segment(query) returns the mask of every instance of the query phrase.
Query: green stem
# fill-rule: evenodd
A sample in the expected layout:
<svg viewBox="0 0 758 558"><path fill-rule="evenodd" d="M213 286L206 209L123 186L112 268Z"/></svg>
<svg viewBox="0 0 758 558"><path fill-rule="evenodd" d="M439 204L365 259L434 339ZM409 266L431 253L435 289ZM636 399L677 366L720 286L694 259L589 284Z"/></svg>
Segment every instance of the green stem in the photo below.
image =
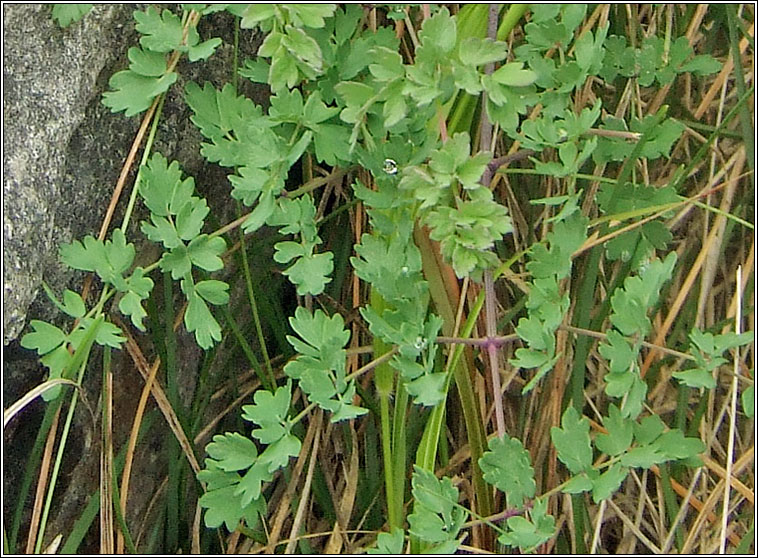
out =
<svg viewBox="0 0 758 558"><path fill-rule="evenodd" d="M375 386L380 400L380 411L382 446L386 498L390 531L396 527L402 528L402 498L399 507L395 497L395 478L393 460L392 426L390 416L390 407L389 400L393 390L394 378L394 371L388 363L384 363L376 367L374 375ZM372 288L370 298L372 308L381 315L385 307L385 302L379 293ZM391 348L378 336L373 336L374 357L386 354Z"/></svg>
<svg viewBox="0 0 758 558"><path fill-rule="evenodd" d="M165 99L165 94L161 94L159 103L153 116L152 126L147 139L140 164L124 217L121 225L121 229L125 234L127 229L136 200L143 166L147 163L153 144Z"/></svg>

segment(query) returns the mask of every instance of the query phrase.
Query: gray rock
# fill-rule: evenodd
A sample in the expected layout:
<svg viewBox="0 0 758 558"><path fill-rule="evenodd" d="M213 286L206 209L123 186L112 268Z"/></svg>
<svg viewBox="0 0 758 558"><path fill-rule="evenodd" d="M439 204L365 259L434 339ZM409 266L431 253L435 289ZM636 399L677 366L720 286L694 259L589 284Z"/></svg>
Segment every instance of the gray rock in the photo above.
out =
<svg viewBox="0 0 758 558"><path fill-rule="evenodd" d="M78 174L67 174L75 163L66 158L72 141L86 117L87 110L101 94L103 84L98 81L104 69L111 67L137 36L129 22L134 7L121 5L99 5L83 20L63 30L50 19L51 5L4 5L3 88L4 123L3 128L3 196L4 200L3 247L3 340L5 344L17 337L24 326L27 309L39 292L42 277L58 288L67 284L74 274L63 270L57 261L57 244L97 230L114 182L111 177L118 174L117 168L99 180L81 180ZM118 150L124 149L114 141L102 147ZM115 164L118 153L113 152L108 158ZM93 161L79 161L90 166Z"/></svg>

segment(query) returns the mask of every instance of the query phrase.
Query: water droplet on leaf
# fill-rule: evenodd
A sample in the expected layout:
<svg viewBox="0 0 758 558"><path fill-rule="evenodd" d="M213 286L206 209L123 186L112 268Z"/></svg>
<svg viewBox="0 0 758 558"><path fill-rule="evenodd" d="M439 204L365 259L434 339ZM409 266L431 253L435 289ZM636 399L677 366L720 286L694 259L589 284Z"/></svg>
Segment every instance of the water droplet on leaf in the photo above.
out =
<svg viewBox="0 0 758 558"><path fill-rule="evenodd" d="M389 175L393 175L397 174L398 170L397 162L392 159L388 158L384 160L383 167L383 171Z"/></svg>

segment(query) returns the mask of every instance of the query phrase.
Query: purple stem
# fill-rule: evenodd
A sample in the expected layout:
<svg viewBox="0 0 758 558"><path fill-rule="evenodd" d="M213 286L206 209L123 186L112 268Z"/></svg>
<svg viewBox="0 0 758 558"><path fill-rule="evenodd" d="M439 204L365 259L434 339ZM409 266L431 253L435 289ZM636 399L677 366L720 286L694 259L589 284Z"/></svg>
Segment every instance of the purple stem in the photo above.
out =
<svg viewBox="0 0 758 558"><path fill-rule="evenodd" d="M493 385L497 431L499 437L503 437L505 433L505 427L502 403L501 386L497 348L496 343L487 343L486 347L489 358ZM495 315L495 297L492 274L490 270L486 270L484 276L486 334L488 339L494 339L496 330ZM480 131L480 150L488 150L492 142L492 131L493 127L488 117L486 107L487 97L484 91L482 99L482 119ZM494 40L497 32L498 18L500 6L496 4L490 4L487 31L488 37ZM489 165L485 168L481 182L484 186L489 188L494 171L497 167ZM494 64L490 63L485 66L485 73L489 75L494 71Z"/></svg>

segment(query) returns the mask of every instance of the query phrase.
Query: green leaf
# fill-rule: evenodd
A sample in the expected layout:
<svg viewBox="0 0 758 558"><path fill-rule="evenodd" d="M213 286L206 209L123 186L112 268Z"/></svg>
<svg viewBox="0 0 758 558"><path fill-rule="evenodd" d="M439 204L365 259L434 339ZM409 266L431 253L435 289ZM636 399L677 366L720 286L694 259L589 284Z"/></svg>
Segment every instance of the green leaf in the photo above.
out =
<svg viewBox="0 0 758 558"><path fill-rule="evenodd" d="M191 119L200 129L202 135L212 143L202 143L201 152L210 162L217 162L223 166L264 168L283 158L285 154L279 138L271 129L272 122L262 114L262 110L244 95L237 95L231 84L226 84L221 91L217 91L210 83L206 82L202 89L196 84L191 82L186 87L185 99L194 113Z"/></svg>
<svg viewBox="0 0 758 558"><path fill-rule="evenodd" d="M211 56L215 52L216 48L222 44L222 40L219 38L211 38L211 39L190 47L188 51L188 57L191 63L200 60L205 60Z"/></svg>
<svg viewBox="0 0 758 558"><path fill-rule="evenodd" d="M195 292L208 302L215 305L221 305L225 304L229 301L228 284L222 281L214 280L205 280L198 282L195 286Z"/></svg>
<svg viewBox="0 0 758 558"><path fill-rule="evenodd" d="M637 354L632 348L624 337L615 330L609 330L606 335L606 342L601 343L598 348L600 355L609 360L611 374L624 374L630 371L635 361ZM620 397L619 391L606 391L610 395Z"/></svg>
<svg viewBox="0 0 758 558"><path fill-rule="evenodd" d="M581 417L574 407L568 407L561 418L562 428L551 427L551 438L558 453L558 457L572 473L576 474L590 468L592 464L592 451L589 434L589 421L585 417Z"/></svg>
<svg viewBox="0 0 758 558"><path fill-rule="evenodd" d="M268 446L260 456L260 463L267 467L268 473L272 473L282 468L287 466L291 458L295 457L299 454L301 446L300 440L293 435L287 434ZM271 435L271 432L266 433Z"/></svg>
<svg viewBox="0 0 758 558"><path fill-rule="evenodd" d="M247 506L242 508L238 497L234 495L239 479L238 473L228 473L214 468L211 463L206 468L198 473L198 479L202 482L207 482L209 486L208 491L200 497L198 502L202 508L206 508L204 520L207 527L212 528L217 528L224 524L229 532L233 532L238 526L241 519L245 519L249 528L253 528L259 516L265 515L266 505L264 498L255 499ZM227 478L226 484L211 488L211 479L222 475Z"/></svg>
<svg viewBox="0 0 758 558"><path fill-rule="evenodd" d="M226 250L226 241L221 237L209 237L208 235L202 234L193 239L187 247L187 255L193 264L209 272L217 271L223 268L223 262L219 256Z"/></svg>
<svg viewBox="0 0 758 558"><path fill-rule="evenodd" d="M415 404L426 406L434 406L442 402L446 397L447 393L445 387L447 376L443 373L435 373L423 374L419 377L406 383L406 389L413 398Z"/></svg>
<svg viewBox="0 0 758 558"><path fill-rule="evenodd" d="M328 3L322 4L285 4L281 6L281 9L287 12L294 25L315 28L322 28L325 24L325 18L331 17L337 8L337 4Z"/></svg>
<svg viewBox="0 0 758 558"><path fill-rule="evenodd" d="M145 111L150 107L155 97L166 91L177 79L177 74L172 72L159 77L150 77L141 75L129 70L124 70L113 75L109 81L109 85L113 91L104 92L102 103L114 113L124 111L126 116L130 117Z"/></svg>
<svg viewBox="0 0 758 558"><path fill-rule="evenodd" d="M65 289L63 297L63 311L70 316L76 318L80 318L86 314L86 308L84 302L79 294L67 289Z"/></svg>
<svg viewBox="0 0 758 558"><path fill-rule="evenodd" d="M527 369L539 367L548 362L550 358L549 355L541 351L527 348L520 348L515 351L515 358L508 361L514 366Z"/></svg>
<svg viewBox="0 0 758 558"><path fill-rule="evenodd" d="M697 75L706 75L716 73L721 70L722 65L718 60L707 54L695 56L693 59L678 68L678 72L683 73L693 73Z"/></svg>
<svg viewBox="0 0 758 558"><path fill-rule="evenodd" d="M255 4L247 5L241 20L240 25L241 28L253 28L261 22L275 17L276 13L276 8L270 4Z"/></svg>
<svg viewBox="0 0 758 558"><path fill-rule="evenodd" d="M259 390L254 393L254 405L243 405L243 419L254 423L260 427L252 432L253 437L265 444L271 444L279 440L288 433L287 417L291 400L291 386L290 382L285 386L281 386L273 393L266 390Z"/></svg>
<svg viewBox="0 0 758 558"><path fill-rule="evenodd" d="M104 244L90 235L88 235L81 242L76 240L69 244L61 245L59 252L61 261L70 267L84 271L94 271L107 265L107 259Z"/></svg>
<svg viewBox="0 0 758 558"><path fill-rule="evenodd" d="M199 346L204 349L208 349L212 347L214 343L221 340L221 329L218 323L212 315L205 302L197 293L193 292L188 295L188 305L185 313L184 320L185 326L188 332L193 333ZM183 279L183 290L185 281Z"/></svg>
<svg viewBox="0 0 758 558"><path fill-rule="evenodd" d="M178 234L174 225L166 218L152 214L150 217L152 224L145 221L142 222L141 229L148 239L154 242L161 242L166 249L170 250L184 245Z"/></svg>
<svg viewBox="0 0 758 558"><path fill-rule="evenodd" d="M754 394L754 386L750 385L742 391L741 396L741 401L744 413L748 418L752 419L755 413Z"/></svg>
<svg viewBox="0 0 758 558"><path fill-rule="evenodd" d="M299 68L304 69L303 65L315 72L320 74L323 70L323 61L321 49L316 41L303 30L292 26L288 25L284 27L285 33L281 40L281 45L286 48L288 52L292 57L300 62ZM279 55L285 54L280 50L278 50L274 59Z"/></svg>
<svg viewBox="0 0 758 558"><path fill-rule="evenodd" d="M67 27L83 18L91 9L93 5L91 4L53 4L52 11L52 18L63 28Z"/></svg>
<svg viewBox="0 0 758 558"><path fill-rule="evenodd" d="M492 438L489 443L489 450L479 460L479 465L483 472L484 480L493 485L506 494L508 506L518 508L522 506L525 499L534 497L536 486L534 478L534 471L532 467L529 454L518 439L506 437L500 438Z"/></svg>
<svg viewBox="0 0 758 558"><path fill-rule="evenodd" d="M231 432L221 435L215 435L212 442L206 446L206 451L210 457L214 460L214 465L224 471L236 471L248 468L254 463L258 455L257 449L253 441L238 433Z"/></svg>
<svg viewBox="0 0 758 558"><path fill-rule="evenodd" d="M55 326L43 321L37 320L31 320L30 324L34 331L26 334L22 338L20 343L22 347L36 350L40 356L48 353L62 344L67 338L66 334L61 330Z"/></svg>
<svg viewBox="0 0 758 558"><path fill-rule="evenodd" d="M239 497L241 505L245 506L261 497L262 489L263 484L272 480L273 476L268 470L265 463L257 461L253 465L241 479L234 492L234 496Z"/></svg>
<svg viewBox="0 0 758 558"><path fill-rule="evenodd" d="M665 429L665 425L658 415L650 415L640 420L639 423L634 423L634 437L638 444L643 445L649 445L661 435Z"/></svg>
<svg viewBox="0 0 758 558"><path fill-rule="evenodd" d="M151 213L158 216L164 216L177 215L188 202L198 199L192 197L194 190L194 179L190 177L182 180L182 172L178 162L173 160L169 166L167 159L161 154L156 151L141 169L139 185L139 191Z"/></svg>
<svg viewBox="0 0 758 558"><path fill-rule="evenodd" d="M655 446L669 459L686 459L694 457L705 451L705 445L699 438L691 437L685 437L681 430L677 429L672 429L662 434L655 442Z"/></svg>
<svg viewBox="0 0 758 558"><path fill-rule="evenodd" d="M487 38L483 39L478 37L467 37L461 43L459 49L459 56L462 63L467 66L477 66L497 62L505 58L507 54L508 48L506 43Z"/></svg>
<svg viewBox="0 0 758 558"><path fill-rule="evenodd" d="M324 291L325 285L333 280L329 277L333 270L333 254L330 252L310 255L306 254L297 259L293 265L292 265L283 272L296 287L298 295L310 294L315 296L320 294Z"/></svg>
<svg viewBox="0 0 758 558"><path fill-rule="evenodd" d="M620 464L629 467L634 467L649 468L653 465L667 461L666 457L659 449L656 445L649 445L633 448L620 457Z"/></svg>
<svg viewBox="0 0 758 558"><path fill-rule="evenodd" d="M367 554L386 555L394 555L403 554L404 542L404 533L402 529L396 527L392 529L390 533L383 532L378 534L375 547L369 548L367 550Z"/></svg>
<svg viewBox="0 0 758 558"><path fill-rule="evenodd" d="M524 87L532 84L537 79L537 74L531 70L523 69L523 62L511 62L505 64L493 73L491 77L496 82L511 87Z"/></svg>
<svg viewBox="0 0 758 558"><path fill-rule="evenodd" d="M511 517L506 521L507 529L498 539L501 544L520 548L522 552L528 552L536 546L545 542L553 536L555 529L555 519L547 513L548 498L541 498L536 500L530 514L532 521L520 516Z"/></svg>
<svg viewBox="0 0 758 558"><path fill-rule="evenodd" d="M419 37L424 48L428 51L434 51L435 57L443 57L452 51L456 45L457 35L455 18L450 15L447 8L445 6L430 18L425 20L419 33Z"/></svg>
<svg viewBox="0 0 758 558"><path fill-rule="evenodd" d="M148 315L141 304L142 300L139 295L132 291L128 291L121 299L119 303L119 309L125 316L130 316L133 325L141 331L145 332L145 327L142 320Z"/></svg>
<svg viewBox="0 0 758 558"><path fill-rule="evenodd" d="M127 291L127 286L122 275L132 264L135 254L135 248L133 244L127 243L124 234L119 228L113 232L112 238L104 243L91 236L85 237L83 242L75 241L68 245L62 245L60 249L61 261L70 267L86 271L95 271L103 281L111 284L120 291Z"/></svg>
<svg viewBox="0 0 758 558"><path fill-rule="evenodd" d="M350 81L338 83L335 89L342 98L347 106L341 111L340 118L344 121L350 123L356 122L363 117L363 111L367 108L368 103L375 95L374 89L371 87L362 83Z"/></svg>
<svg viewBox="0 0 758 558"><path fill-rule="evenodd" d="M189 257L187 249L183 244L181 244L168 252L165 252L161 258L160 263L161 270L165 272L171 272L172 279L177 280L187 275L191 270L192 262Z"/></svg>
<svg viewBox="0 0 758 558"><path fill-rule="evenodd" d="M703 368L695 368L673 372L672 376L688 387L697 388L714 389L717 384L716 380L713 376L712 372Z"/></svg>
<svg viewBox="0 0 758 558"><path fill-rule="evenodd" d="M457 505L458 497L458 490L453 485L449 478L437 479L434 474L415 465L412 480L412 493L415 500L414 504L413 513L408 516L410 534L414 535L424 542L433 544L450 543L456 542L456 538L465 521L468 514L466 510Z"/></svg>
<svg viewBox="0 0 758 558"><path fill-rule="evenodd" d="M95 337L95 342L102 346L107 346L118 349L126 339L123 335L121 329L115 325L106 321L102 321L97 327ZM70 337L72 344L75 348L79 347L81 343L85 338L84 331L76 330ZM81 324L86 328L94 322L91 318L82 320ZM81 339L77 334L81 331Z"/></svg>
<svg viewBox="0 0 758 558"><path fill-rule="evenodd" d="M182 206L176 216L176 231L180 238L186 241L190 241L199 235L203 225L205 218L210 211L205 200L194 198Z"/></svg>
<svg viewBox="0 0 758 558"><path fill-rule="evenodd" d="M587 471L574 476L565 483L562 490L563 493L576 494L592 490L593 486L593 481L589 478Z"/></svg>
<svg viewBox="0 0 758 558"><path fill-rule="evenodd" d="M136 28L143 36L140 40L140 44L147 49L158 52L169 52L176 49L181 45L183 31L180 19L166 8L161 12L151 5L145 12L135 11L134 18L137 22Z"/></svg>
<svg viewBox="0 0 758 558"><path fill-rule="evenodd" d="M133 72L140 75L150 77L161 77L166 71L167 67L165 55L161 53L148 50L144 50L137 47L131 47L127 53L130 63L129 69Z"/></svg>
<svg viewBox="0 0 758 558"><path fill-rule="evenodd" d="M608 417L604 418L603 424L608 431L608 434L599 434L595 440L595 444L596 448L612 457L621 454L631 446L633 437L633 421L623 417L618 409L615 405L611 404L608 409L609 413Z"/></svg>
<svg viewBox="0 0 758 558"><path fill-rule="evenodd" d="M593 501L597 503L610 497L618 491L628 474L628 468L617 462L612 465L609 469L592 481Z"/></svg>

